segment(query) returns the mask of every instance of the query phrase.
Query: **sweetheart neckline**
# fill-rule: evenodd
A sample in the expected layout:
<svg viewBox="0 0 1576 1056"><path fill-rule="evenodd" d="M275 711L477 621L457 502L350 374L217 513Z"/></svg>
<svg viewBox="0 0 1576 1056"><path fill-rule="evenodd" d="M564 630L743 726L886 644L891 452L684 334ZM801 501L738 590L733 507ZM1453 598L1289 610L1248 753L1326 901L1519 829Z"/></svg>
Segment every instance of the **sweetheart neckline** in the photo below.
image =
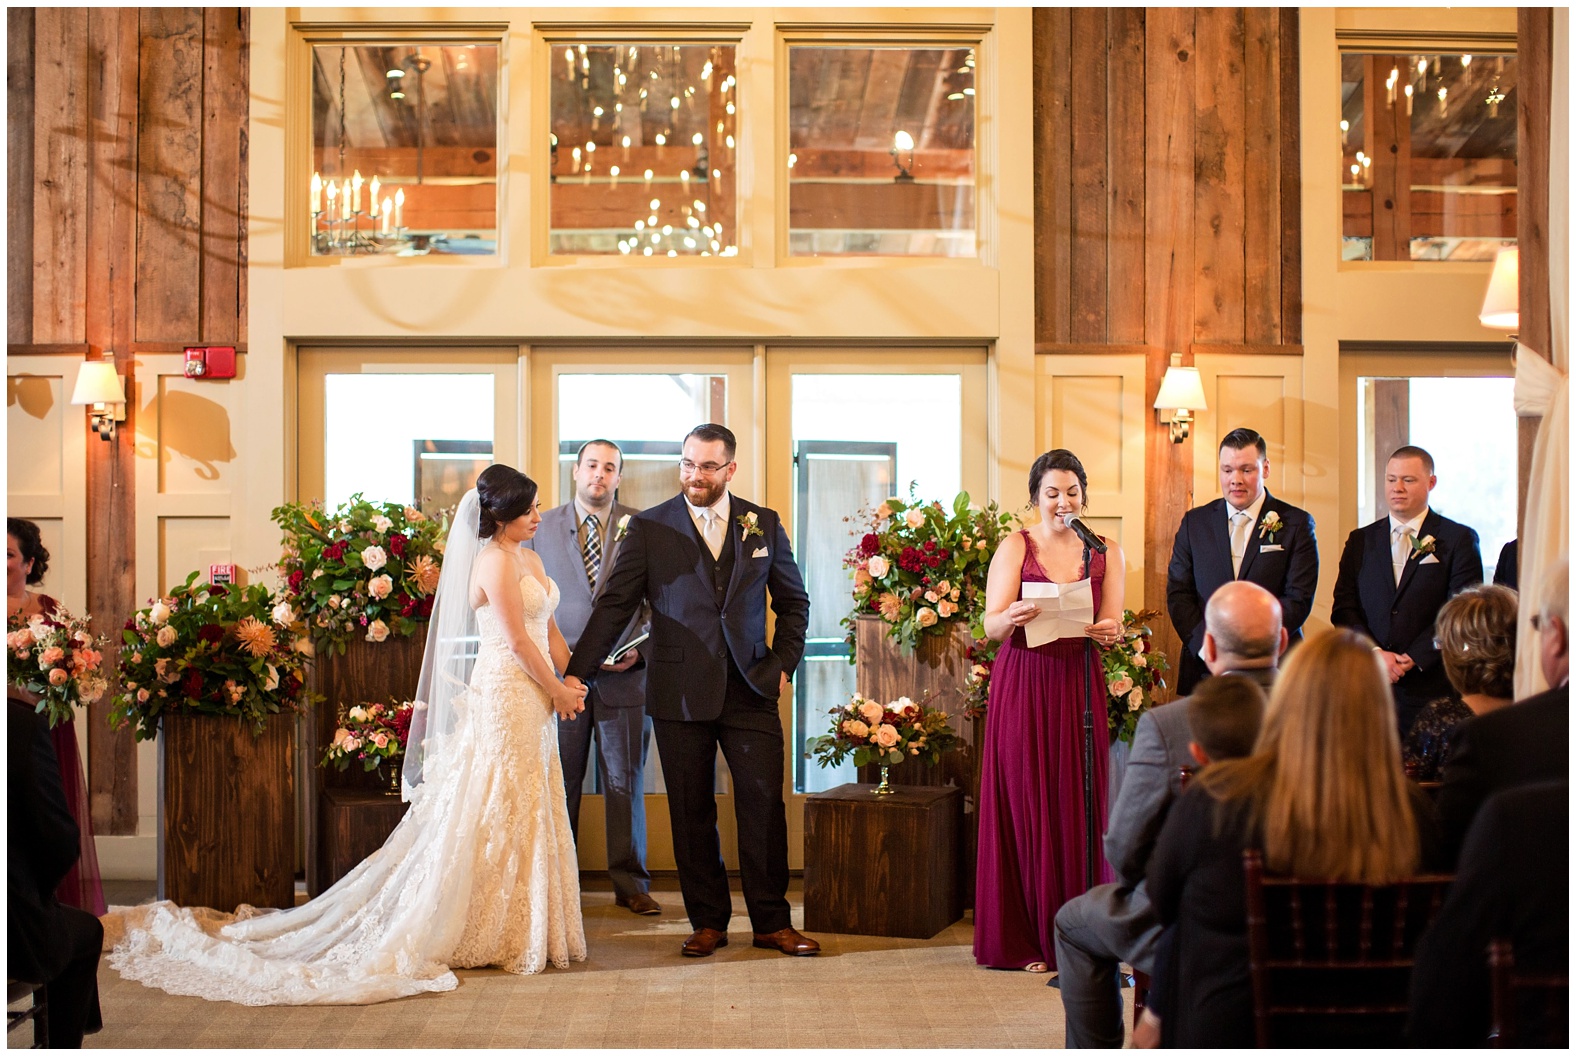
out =
<svg viewBox="0 0 1576 1056"><path fill-rule="evenodd" d="M552 588L557 586L556 582L549 577L549 585L544 588L541 584L531 572L525 572L519 578L517 585L527 579L529 579L537 583L538 587L543 590L546 595L550 596ZM480 612L482 609L492 607L492 602L490 598L483 603L473 608L472 612Z"/></svg>

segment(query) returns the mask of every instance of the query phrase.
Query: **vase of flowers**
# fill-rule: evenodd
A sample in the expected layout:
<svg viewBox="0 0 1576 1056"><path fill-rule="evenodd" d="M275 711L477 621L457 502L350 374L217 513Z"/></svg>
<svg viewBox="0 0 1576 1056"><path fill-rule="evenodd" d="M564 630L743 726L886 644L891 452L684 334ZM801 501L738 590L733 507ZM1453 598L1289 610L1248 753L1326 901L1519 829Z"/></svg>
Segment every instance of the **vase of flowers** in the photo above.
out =
<svg viewBox="0 0 1576 1056"><path fill-rule="evenodd" d="M37 697L36 711L46 715L51 729L73 718L75 709L94 703L102 697L108 687L103 668L104 641L92 635L87 617L77 618L58 606L53 611L26 618L14 615L8 622L7 647L10 652L9 675L11 684Z"/></svg>
<svg viewBox="0 0 1576 1056"><path fill-rule="evenodd" d="M434 519L414 507L392 502L374 503L358 494L329 514L318 503L282 505L270 515L283 531L282 550L278 567L284 578L286 599L299 611L317 644L343 654L350 639L359 638L375 643L419 633L430 616L441 567L447 517Z"/></svg>
<svg viewBox="0 0 1576 1056"><path fill-rule="evenodd" d="M413 714L425 706L420 702L406 701L394 704L366 703L340 709L334 739L325 750L319 765L345 771L358 763L364 772L377 772L387 763L386 792L399 795L401 766Z"/></svg>
<svg viewBox="0 0 1576 1056"><path fill-rule="evenodd" d="M1131 745L1138 720L1155 702L1156 694L1166 688L1164 673L1169 665L1164 654L1154 651L1150 641L1152 634L1149 624L1161 616L1157 610L1124 610L1121 639L1101 653L1107 691L1108 724L1113 740Z"/></svg>
<svg viewBox="0 0 1576 1056"><path fill-rule="evenodd" d="M851 755L855 766L878 764L881 768L881 783L874 791L878 795L889 794L888 768L911 759L935 765L944 753L957 745L958 739L945 713L904 696L885 704L855 694L847 705L830 710L830 730L806 743L806 754L823 767L838 766Z"/></svg>

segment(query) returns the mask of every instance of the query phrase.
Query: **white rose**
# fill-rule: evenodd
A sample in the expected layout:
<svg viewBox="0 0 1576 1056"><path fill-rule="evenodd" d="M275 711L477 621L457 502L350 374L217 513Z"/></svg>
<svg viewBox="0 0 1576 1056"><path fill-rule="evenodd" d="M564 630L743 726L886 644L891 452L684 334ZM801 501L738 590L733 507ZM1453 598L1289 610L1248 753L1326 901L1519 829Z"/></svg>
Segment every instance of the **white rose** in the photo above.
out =
<svg viewBox="0 0 1576 1056"><path fill-rule="evenodd" d="M870 558L867 565L867 570L872 577L877 578L885 577L890 572L890 563L887 558L880 555L875 555Z"/></svg>
<svg viewBox="0 0 1576 1056"><path fill-rule="evenodd" d="M367 587L368 593L375 599L384 599L393 592L393 580L388 574L381 574L371 579Z"/></svg>
<svg viewBox="0 0 1576 1056"><path fill-rule="evenodd" d="M382 515L377 515L372 518L372 523L375 529L381 533L386 533L392 528L393 524L391 519Z"/></svg>
<svg viewBox="0 0 1576 1056"><path fill-rule="evenodd" d="M167 625L160 628L156 636L156 641L159 646L167 648L174 644L177 638L177 631L172 627Z"/></svg>
<svg viewBox="0 0 1576 1056"><path fill-rule="evenodd" d="M155 625L163 625L168 619L171 613L169 608L161 601L153 604L149 611L149 620Z"/></svg>
<svg viewBox="0 0 1576 1056"><path fill-rule="evenodd" d="M281 625L288 625L294 623L297 617L290 604L286 601L279 601L272 610L272 617L275 622Z"/></svg>
<svg viewBox="0 0 1576 1056"><path fill-rule="evenodd" d="M383 620L374 620L368 627L366 637L367 641L378 642L384 641L389 637L390 629Z"/></svg>
<svg viewBox="0 0 1576 1056"><path fill-rule="evenodd" d="M318 567L313 570L311 578L316 579L325 575L325 569L321 567Z"/></svg>
<svg viewBox="0 0 1576 1056"><path fill-rule="evenodd" d="M364 707L357 705L348 710L348 718L357 721L364 721L368 718L368 713Z"/></svg>
<svg viewBox="0 0 1576 1056"><path fill-rule="evenodd" d="M918 711L918 705L913 702L910 698L904 696L889 704L889 710L899 714L908 714Z"/></svg>
<svg viewBox="0 0 1576 1056"><path fill-rule="evenodd" d="M371 571L376 571L386 564L387 556L383 548L376 546L370 546L361 551L361 556L364 566Z"/></svg>
<svg viewBox="0 0 1576 1056"><path fill-rule="evenodd" d="M279 677L278 672L274 665L269 664L265 666L268 674L263 686L264 691L272 691L278 687L279 683Z"/></svg>
<svg viewBox="0 0 1576 1056"><path fill-rule="evenodd" d="M306 636L300 636L295 639L292 647L296 653L307 657L311 657L315 655L315 649L311 639Z"/></svg>
<svg viewBox="0 0 1576 1056"><path fill-rule="evenodd" d="M904 515L905 522L909 528L917 528L923 525L925 518L923 510L919 508L910 508Z"/></svg>

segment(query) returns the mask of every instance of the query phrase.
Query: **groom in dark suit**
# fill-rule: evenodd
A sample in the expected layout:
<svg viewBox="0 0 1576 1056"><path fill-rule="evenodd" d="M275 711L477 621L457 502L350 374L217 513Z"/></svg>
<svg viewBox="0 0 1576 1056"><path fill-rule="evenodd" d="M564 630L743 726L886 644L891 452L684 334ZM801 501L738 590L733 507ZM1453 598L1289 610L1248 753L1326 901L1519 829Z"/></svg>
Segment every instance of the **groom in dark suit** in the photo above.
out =
<svg viewBox="0 0 1576 1056"><path fill-rule="evenodd" d="M776 706L803 654L810 602L778 514L730 495L726 486L736 472L734 434L719 424L696 426L684 440L680 465L681 495L632 517L616 563L573 653L564 680L590 681L643 601L650 603L653 619L647 653L647 711L652 716L668 797L675 854L683 897L693 931L680 950L686 956L706 957L726 943L732 900L717 831L714 779L716 753L720 746L732 776L743 890L757 946L797 956L818 953L819 945L792 928L788 901L787 828L783 796L784 738ZM768 593L777 624L771 646L766 639Z"/></svg>
<svg viewBox="0 0 1576 1056"><path fill-rule="evenodd" d="M1265 439L1253 429L1238 428L1225 435L1218 448L1218 461L1223 497L1186 512L1176 534L1167 579L1167 607L1172 624L1184 644L1178 668L1177 693L1186 696L1210 671L1201 656L1205 631L1205 611L1211 595L1226 583L1242 580L1264 587L1280 602L1284 628L1292 645L1301 641L1301 627L1310 613L1317 584L1319 564L1314 520L1307 512L1272 496L1265 486L1270 470Z"/></svg>
<svg viewBox="0 0 1576 1056"><path fill-rule="evenodd" d="M1464 588L1482 582L1483 568L1477 533L1471 527L1450 520L1429 509L1428 498L1437 482L1432 456L1420 447L1402 446L1387 461L1385 481L1388 516L1350 533L1343 550L1333 596L1332 624L1360 629L1376 642L1390 678L1402 739L1424 704L1451 692L1434 640L1435 621L1446 600Z"/></svg>

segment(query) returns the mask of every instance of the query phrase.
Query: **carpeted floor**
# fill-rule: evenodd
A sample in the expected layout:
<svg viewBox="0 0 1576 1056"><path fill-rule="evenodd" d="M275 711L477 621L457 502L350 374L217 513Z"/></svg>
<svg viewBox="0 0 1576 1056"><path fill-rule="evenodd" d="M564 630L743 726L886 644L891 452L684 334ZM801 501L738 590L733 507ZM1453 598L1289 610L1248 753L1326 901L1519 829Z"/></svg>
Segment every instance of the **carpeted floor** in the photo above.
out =
<svg viewBox="0 0 1576 1056"><path fill-rule="evenodd" d="M794 958L751 948L748 922L737 894L730 945L706 960L681 958L677 948L689 932L677 890L653 890L666 911L659 917L638 917L613 905L611 891L586 891L582 898L590 958L569 968L524 978L496 971L461 971L459 990L369 1006L251 1008L172 996L124 980L105 966L99 974L105 1031L86 1039L87 1047L350 1047L407 1048L470 1047L592 1048L1048 1048L1063 1044L1063 1020L1059 992L1044 985L1047 977L977 968L971 955L972 927L967 918L927 941L817 933L824 950L817 958ZM112 902L141 901L118 890L107 892ZM13 1047L27 1043L25 1027L7 1039ZM802 914L798 890L791 892L796 926Z"/></svg>

